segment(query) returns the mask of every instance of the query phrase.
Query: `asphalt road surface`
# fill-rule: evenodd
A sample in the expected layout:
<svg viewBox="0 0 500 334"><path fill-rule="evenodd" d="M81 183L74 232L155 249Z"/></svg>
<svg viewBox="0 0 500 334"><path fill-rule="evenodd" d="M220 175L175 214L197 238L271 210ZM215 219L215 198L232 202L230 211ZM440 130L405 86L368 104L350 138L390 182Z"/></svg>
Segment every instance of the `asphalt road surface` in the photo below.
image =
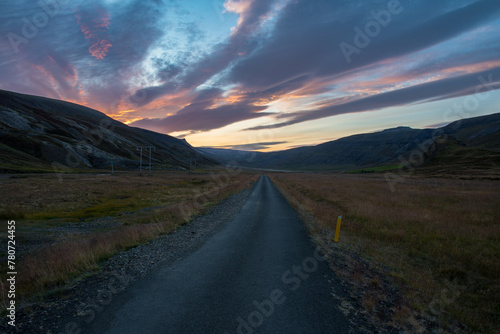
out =
<svg viewBox="0 0 500 334"><path fill-rule="evenodd" d="M125 291L114 298L82 333L144 334L149 333L269 333L348 333L348 321L335 306L339 303L332 297L327 279L331 272L321 255L315 248L296 212L281 195L268 177L262 176L255 185L249 198L237 216L209 239L197 251L174 263L161 266L145 278L129 286Z"/></svg>

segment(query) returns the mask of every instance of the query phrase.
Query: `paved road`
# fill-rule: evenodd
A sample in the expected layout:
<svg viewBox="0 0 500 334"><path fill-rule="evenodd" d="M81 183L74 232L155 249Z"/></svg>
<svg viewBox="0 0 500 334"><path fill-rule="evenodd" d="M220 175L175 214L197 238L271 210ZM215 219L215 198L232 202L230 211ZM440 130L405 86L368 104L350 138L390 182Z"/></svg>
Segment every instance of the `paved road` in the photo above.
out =
<svg viewBox="0 0 500 334"><path fill-rule="evenodd" d="M322 258L316 251L295 211L286 201L267 177L262 176L255 185L248 200L238 215L208 240L198 250L176 263L161 266L146 278L130 286L113 300L82 333L144 334L149 333L258 333L348 333L348 322L335 307L336 303L332 296L326 277L332 273Z"/></svg>

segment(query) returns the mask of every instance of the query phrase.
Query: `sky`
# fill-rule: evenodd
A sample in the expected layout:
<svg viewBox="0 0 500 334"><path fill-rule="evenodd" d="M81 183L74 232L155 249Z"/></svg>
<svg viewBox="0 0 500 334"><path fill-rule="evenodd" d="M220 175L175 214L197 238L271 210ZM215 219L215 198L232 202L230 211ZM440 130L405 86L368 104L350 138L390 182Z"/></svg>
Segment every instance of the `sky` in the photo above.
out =
<svg viewBox="0 0 500 334"><path fill-rule="evenodd" d="M0 0L0 89L70 101L96 109L124 123L186 139L192 146L271 151L316 144L359 133L372 132L394 127L433 128L461 119L500 112L500 0L165 0Z"/></svg>

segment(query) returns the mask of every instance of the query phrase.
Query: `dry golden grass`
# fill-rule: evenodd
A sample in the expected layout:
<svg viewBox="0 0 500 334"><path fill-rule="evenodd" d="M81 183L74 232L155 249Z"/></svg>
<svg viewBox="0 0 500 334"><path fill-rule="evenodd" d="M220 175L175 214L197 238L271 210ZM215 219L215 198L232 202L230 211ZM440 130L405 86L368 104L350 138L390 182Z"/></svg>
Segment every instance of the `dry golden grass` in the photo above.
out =
<svg viewBox="0 0 500 334"><path fill-rule="evenodd" d="M272 179L295 205L307 211L317 218L316 229L334 231L337 216L343 215L340 243L352 248L373 262L388 266L391 273L401 285L414 309L432 313L437 307L444 308L444 312L439 312L441 321L446 322L454 319L466 324L474 330L482 332L498 332L500 325L500 219L499 184L490 182L439 180L436 187L434 180L412 179L405 183L398 183L393 193L381 174L366 177L329 174L273 174ZM369 309L374 301L369 298L364 302Z"/></svg>
<svg viewBox="0 0 500 334"><path fill-rule="evenodd" d="M8 194L2 200L0 211L1 219L16 219L16 240L43 236L45 229L49 234L52 226L64 229L64 223L85 221L91 224L97 219L110 216L121 223L115 227L80 234L63 233L57 240L49 239L50 243L38 252L22 257L17 266L18 273L17 282L18 294L23 298L28 298L63 284L87 271L98 270L100 262L121 251L131 248L165 233L170 233L180 226L187 223L194 216L202 213L225 198L244 189L256 181L258 175L221 169L210 174L192 174L185 172L154 172L151 177L140 177L131 173L114 176L96 175L66 175L61 183L54 175L25 175L19 178L12 178L2 181L0 188L3 194ZM2 304L6 303L4 286L0 286L1 290L0 295ZM2 283L6 277L1 276Z"/></svg>

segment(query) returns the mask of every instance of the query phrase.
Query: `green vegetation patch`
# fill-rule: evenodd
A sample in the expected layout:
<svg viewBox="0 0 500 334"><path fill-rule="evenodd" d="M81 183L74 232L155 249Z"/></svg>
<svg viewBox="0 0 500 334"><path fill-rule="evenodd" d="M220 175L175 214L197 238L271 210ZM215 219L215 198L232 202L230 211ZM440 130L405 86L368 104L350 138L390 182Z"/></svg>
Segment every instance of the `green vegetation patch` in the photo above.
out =
<svg viewBox="0 0 500 334"><path fill-rule="evenodd" d="M403 167L402 165L383 165L385 166L368 167L360 169L356 169L348 171L349 174L359 174L370 173L383 172L387 171L396 170Z"/></svg>
<svg viewBox="0 0 500 334"><path fill-rule="evenodd" d="M133 211L147 207L148 203L139 200L134 196L123 194L121 195L116 195L110 198L102 198L98 199L96 204L90 206L79 210L64 209L55 211L41 212L26 215L26 218L34 220L47 220L60 218L64 218L74 220L111 216L124 212Z"/></svg>

